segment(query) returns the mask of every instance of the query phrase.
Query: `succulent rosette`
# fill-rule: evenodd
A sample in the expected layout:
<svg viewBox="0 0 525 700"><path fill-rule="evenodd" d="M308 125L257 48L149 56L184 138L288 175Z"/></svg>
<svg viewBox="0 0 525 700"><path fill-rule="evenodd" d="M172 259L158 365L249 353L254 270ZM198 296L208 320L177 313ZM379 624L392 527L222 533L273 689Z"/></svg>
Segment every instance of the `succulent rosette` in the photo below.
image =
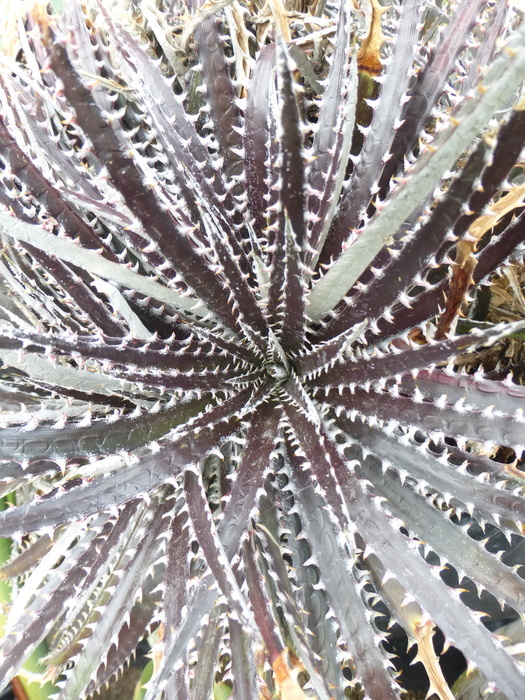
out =
<svg viewBox="0 0 525 700"><path fill-rule="evenodd" d="M20 33L1 60L0 173L1 296L0 345L0 489L10 504L0 515L0 535L14 542L1 574L13 582L13 601L6 614L0 671L5 685L41 643L60 700L85 698L111 681L147 636L153 663L145 698L207 700L220 690L236 698L343 699L356 684L372 700L400 697L387 626L403 629L428 674L428 690L443 700L453 698L432 642L437 630L509 700L523 700L525 681L520 648L494 632L461 590L472 587L519 619L525 611L524 573L490 543L502 532L516 549L523 533L524 388L518 366L501 360L490 369L483 362L484 350L523 336L524 322L494 324L482 311L494 275L523 256L525 26L519 9L503 0L352 2L117 2L71 0L56 17L41 7L17 18Z"/></svg>

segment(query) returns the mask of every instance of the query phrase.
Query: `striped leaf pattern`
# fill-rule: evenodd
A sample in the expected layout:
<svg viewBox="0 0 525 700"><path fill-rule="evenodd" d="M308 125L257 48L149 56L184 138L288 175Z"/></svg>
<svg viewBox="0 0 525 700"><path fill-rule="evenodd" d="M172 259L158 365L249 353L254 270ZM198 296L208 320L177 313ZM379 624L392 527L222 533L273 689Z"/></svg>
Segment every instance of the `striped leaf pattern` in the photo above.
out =
<svg viewBox="0 0 525 700"><path fill-rule="evenodd" d="M9 506L0 512L0 537L11 538L11 554L0 573L14 588L1 638L0 683L5 687L40 645L58 700L85 699L115 680L142 639L150 644L150 677L141 693L146 700L206 700L217 697L340 700L349 696L394 700L404 691L395 639L416 645L428 692L443 700L455 697L433 641L440 635L509 700L523 700L523 648L498 635L498 603L508 620L525 616L525 561L518 559L525 524L525 392L522 361L484 365L488 351L525 338L525 308L510 322L497 323L480 311L494 276L522 262L524 248L525 24L518 4L502 0L392 0L176 2L72 0L55 16L41 2L19 11L19 36L6 43L0 71L0 495Z"/></svg>

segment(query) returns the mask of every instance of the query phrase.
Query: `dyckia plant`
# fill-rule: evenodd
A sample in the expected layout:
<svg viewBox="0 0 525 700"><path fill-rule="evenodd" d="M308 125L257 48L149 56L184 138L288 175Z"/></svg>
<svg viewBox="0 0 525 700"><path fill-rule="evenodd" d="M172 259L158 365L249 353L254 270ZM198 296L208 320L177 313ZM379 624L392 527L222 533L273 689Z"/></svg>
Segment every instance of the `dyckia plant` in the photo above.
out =
<svg viewBox="0 0 525 700"><path fill-rule="evenodd" d="M348 698L353 685L372 700L400 697L389 629L403 629L428 674L429 694L453 699L433 643L438 632L510 700L524 699L523 647L494 632L476 595L461 598L465 586L498 603L517 619L525 612L525 582L502 549L490 545L497 533L519 543L525 516L521 455L525 445L525 390L511 364L483 365L481 350L523 332L523 323L493 325L482 311L493 273L522 257L525 226L522 150L525 144L525 24L518 9L504 0L482 0L293 2L102 2L68 2L58 19L39 6L17 20L22 33L2 59L0 132L2 275L0 484L9 505L0 515L0 536L12 539L12 553L1 574L12 581L13 601L7 609L0 671L5 686L41 642L59 699L85 698L111 681L147 637L153 663L145 698L206 700L219 692L240 699Z"/></svg>

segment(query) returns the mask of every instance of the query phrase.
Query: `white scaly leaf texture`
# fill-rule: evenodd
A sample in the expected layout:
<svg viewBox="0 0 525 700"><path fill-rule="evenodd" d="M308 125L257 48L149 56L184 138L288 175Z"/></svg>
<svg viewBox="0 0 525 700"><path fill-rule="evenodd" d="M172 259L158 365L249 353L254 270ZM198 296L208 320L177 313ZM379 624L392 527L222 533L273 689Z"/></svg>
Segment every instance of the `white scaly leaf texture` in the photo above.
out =
<svg viewBox="0 0 525 700"><path fill-rule="evenodd" d="M409 688L450 700L461 669L478 670L486 691L523 700L525 684L522 619L525 612L524 372L525 302L521 284L524 246L525 28L521 4L504 0L380 0L72 1L56 15L42 2L12 4L4 22L0 85L0 535L10 543L0 571L12 594L3 604L0 682L6 688L37 653L58 700L80 700L114 684L142 645L150 659L137 696L151 700L358 698L393 700ZM512 310L498 314L493 303L495 287L513 294ZM500 632L511 621L516 639Z"/></svg>

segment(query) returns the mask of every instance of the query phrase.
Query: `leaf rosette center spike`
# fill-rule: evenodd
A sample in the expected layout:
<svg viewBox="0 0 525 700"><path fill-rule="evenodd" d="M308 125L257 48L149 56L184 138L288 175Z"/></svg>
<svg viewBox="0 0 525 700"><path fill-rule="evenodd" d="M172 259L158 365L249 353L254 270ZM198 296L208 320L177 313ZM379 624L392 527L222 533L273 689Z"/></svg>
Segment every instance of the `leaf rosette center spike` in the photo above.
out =
<svg viewBox="0 0 525 700"><path fill-rule="evenodd" d="M273 378L279 381L282 381L288 378L290 374L290 366L285 364L281 363L268 362L265 366L266 372Z"/></svg>

